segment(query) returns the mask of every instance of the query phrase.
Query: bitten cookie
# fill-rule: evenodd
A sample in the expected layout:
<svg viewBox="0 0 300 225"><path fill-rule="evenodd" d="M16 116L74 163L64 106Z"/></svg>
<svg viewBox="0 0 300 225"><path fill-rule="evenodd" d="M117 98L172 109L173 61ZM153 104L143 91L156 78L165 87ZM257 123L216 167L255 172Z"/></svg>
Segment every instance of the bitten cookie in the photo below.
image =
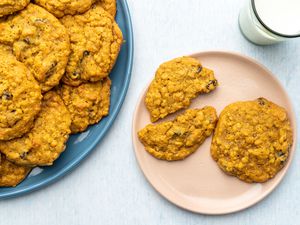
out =
<svg viewBox="0 0 300 225"><path fill-rule="evenodd" d="M209 106L202 109L190 109L172 121L169 121L158 124L152 124L148 125L140 131L138 133L138 137L145 147L146 150L153 156L160 159L171 161L180 160L184 159L196 151L205 140L208 137L212 134L217 122L216 110L212 107Z"/></svg>
<svg viewBox="0 0 300 225"><path fill-rule="evenodd" d="M192 103L190 101L202 93L208 93L212 91L217 87L218 83L214 76L214 72L211 70L203 67L196 59L189 57L181 57L164 63L159 67L151 84L146 94L145 103L151 117L151 121L154 122L164 117L181 109L186 108Z"/></svg>

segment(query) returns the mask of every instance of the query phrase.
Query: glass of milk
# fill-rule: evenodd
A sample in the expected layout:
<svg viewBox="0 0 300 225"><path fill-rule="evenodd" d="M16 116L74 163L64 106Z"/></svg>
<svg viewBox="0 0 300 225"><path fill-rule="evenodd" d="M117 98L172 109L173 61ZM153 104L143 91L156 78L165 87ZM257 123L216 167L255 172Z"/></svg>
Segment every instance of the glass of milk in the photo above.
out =
<svg viewBox="0 0 300 225"><path fill-rule="evenodd" d="M273 44L284 41L288 39L293 38L300 37L300 0L246 0L246 5L242 9L239 16L239 25L242 32L245 37L250 41L256 44L261 45L268 45Z"/></svg>

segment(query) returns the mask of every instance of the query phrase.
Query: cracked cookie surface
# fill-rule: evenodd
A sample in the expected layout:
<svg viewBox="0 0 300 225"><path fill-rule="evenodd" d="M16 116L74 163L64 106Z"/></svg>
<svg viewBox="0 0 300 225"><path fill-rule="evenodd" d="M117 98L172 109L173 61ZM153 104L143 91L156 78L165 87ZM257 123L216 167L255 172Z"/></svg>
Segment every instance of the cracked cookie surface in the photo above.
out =
<svg viewBox="0 0 300 225"><path fill-rule="evenodd" d="M20 166L14 164L6 159L6 157L2 154L0 154L0 187L14 187L24 180L28 174L31 170L31 168L30 167Z"/></svg>
<svg viewBox="0 0 300 225"><path fill-rule="evenodd" d="M25 8L30 2L30 0L1 0L0 3L0 17L1 17L12 14Z"/></svg>
<svg viewBox="0 0 300 225"><path fill-rule="evenodd" d="M41 111L35 121L33 129L22 137L8 141L4 141L0 142L0 151L6 155L7 159L19 165L32 166L45 166L52 165L53 163L65 149L70 132L71 118L69 113L60 96L55 91L50 91L45 94L43 98Z"/></svg>
<svg viewBox="0 0 300 225"><path fill-rule="evenodd" d="M114 65L119 53L123 40L122 33L112 16L102 8L99 4L95 4L92 8L85 13L80 15L70 16L65 16L60 20L67 29L70 36L71 44L71 52L67 66L66 73L63 78L63 82L72 86L77 86L84 82L96 82L108 76Z"/></svg>
<svg viewBox="0 0 300 225"><path fill-rule="evenodd" d="M13 55L10 48L0 44L0 140L9 140L21 136L32 128L35 118L39 112L41 107L41 98L42 100L41 90L38 84L35 80L33 76L23 63L19 62Z"/></svg>
<svg viewBox="0 0 300 225"><path fill-rule="evenodd" d="M216 110L212 107L208 106L201 109L190 109L172 121L163 122L159 124L150 124L138 132L138 136L147 151L153 156L159 159L170 161L180 160L184 159L196 151L205 140L208 137L212 134L217 122Z"/></svg>
<svg viewBox="0 0 300 225"><path fill-rule="evenodd" d="M64 73L70 51L70 43L67 31L58 19L44 9L34 4L29 4L26 8L20 12L10 16L4 19L0 20L0 43L8 45L12 48L13 52L17 59L26 65L39 83L44 93L58 84Z"/></svg>
<svg viewBox="0 0 300 225"><path fill-rule="evenodd" d="M229 105L222 111L213 139L211 147L211 153L212 157L223 171L230 175L235 176L241 180L247 182L264 182L274 177L284 166L288 158L290 146L292 145L293 139L292 129L285 109L263 98L260 98L254 101L237 102Z"/></svg>
<svg viewBox="0 0 300 225"><path fill-rule="evenodd" d="M214 72L211 70L203 67L198 60L190 57L180 57L182 58L177 58L162 64L156 72L154 80L151 83L145 97L145 103L151 117L151 121L154 122L164 117L181 109L186 108L191 105L191 100L195 98L202 93L208 93L212 91L217 87L218 83L214 76Z"/></svg>
<svg viewBox="0 0 300 225"><path fill-rule="evenodd" d="M77 133L86 130L89 125L95 124L99 122L104 116L108 115L109 111L110 101L110 92L111 82L109 78L106 78L102 81L91 83L84 83L77 87L72 87L67 85L63 85L58 91L61 96L71 115L72 122L71 127L72 133Z"/></svg>

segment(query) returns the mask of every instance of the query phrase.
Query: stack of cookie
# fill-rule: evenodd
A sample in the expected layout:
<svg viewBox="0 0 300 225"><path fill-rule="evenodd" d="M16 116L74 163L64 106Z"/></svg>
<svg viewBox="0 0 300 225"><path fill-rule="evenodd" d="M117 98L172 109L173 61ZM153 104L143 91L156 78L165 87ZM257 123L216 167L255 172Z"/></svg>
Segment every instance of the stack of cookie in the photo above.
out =
<svg viewBox="0 0 300 225"><path fill-rule="evenodd" d="M122 33L114 19L116 12L116 0L36 0L31 3L27 0L5 1L0 3L0 157L0 186L15 186L22 181L34 166L51 166L63 151L70 134L85 131L89 125L97 123L109 113L111 80L110 82L109 75L117 59L123 40Z"/></svg>

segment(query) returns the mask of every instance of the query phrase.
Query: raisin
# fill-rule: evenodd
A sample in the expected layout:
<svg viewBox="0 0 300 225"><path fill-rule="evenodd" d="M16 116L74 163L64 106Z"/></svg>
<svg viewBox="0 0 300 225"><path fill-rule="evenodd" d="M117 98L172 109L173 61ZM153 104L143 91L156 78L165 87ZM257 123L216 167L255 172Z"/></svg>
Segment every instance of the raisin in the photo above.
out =
<svg viewBox="0 0 300 225"><path fill-rule="evenodd" d="M90 55L90 52L86 50L83 52L83 56L87 56Z"/></svg>
<svg viewBox="0 0 300 225"><path fill-rule="evenodd" d="M202 70L202 66L199 66L197 70L197 73L200 73Z"/></svg>
<svg viewBox="0 0 300 225"><path fill-rule="evenodd" d="M31 43L30 39L27 37L22 40L27 44L30 45Z"/></svg>
<svg viewBox="0 0 300 225"><path fill-rule="evenodd" d="M10 100L14 97L13 96L9 91L5 90L2 95L2 97L6 100Z"/></svg>
<svg viewBox="0 0 300 225"><path fill-rule="evenodd" d="M263 106L264 104L265 106L265 99L263 98L258 98L258 103Z"/></svg>
<svg viewBox="0 0 300 225"><path fill-rule="evenodd" d="M85 57L89 56L90 54L90 52L86 50L83 52L83 53L81 58L78 64L79 64L79 67L81 65Z"/></svg>
<svg viewBox="0 0 300 225"><path fill-rule="evenodd" d="M76 71L75 70L72 74L72 79L79 79L80 77L80 73Z"/></svg>
<svg viewBox="0 0 300 225"><path fill-rule="evenodd" d="M20 157L21 159L25 159L27 155L27 152L22 152L20 155Z"/></svg>
<svg viewBox="0 0 300 225"><path fill-rule="evenodd" d="M218 85L218 81L217 80L213 80L212 84L216 87Z"/></svg>
<svg viewBox="0 0 300 225"><path fill-rule="evenodd" d="M215 88L218 84L218 81L216 80L210 80L206 87L208 89L210 89L210 87L212 84Z"/></svg>
<svg viewBox="0 0 300 225"><path fill-rule="evenodd" d="M57 64L59 63L55 62L53 63L52 63L48 71L47 71L45 76L48 77L52 75L53 75L54 71L55 72Z"/></svg>

